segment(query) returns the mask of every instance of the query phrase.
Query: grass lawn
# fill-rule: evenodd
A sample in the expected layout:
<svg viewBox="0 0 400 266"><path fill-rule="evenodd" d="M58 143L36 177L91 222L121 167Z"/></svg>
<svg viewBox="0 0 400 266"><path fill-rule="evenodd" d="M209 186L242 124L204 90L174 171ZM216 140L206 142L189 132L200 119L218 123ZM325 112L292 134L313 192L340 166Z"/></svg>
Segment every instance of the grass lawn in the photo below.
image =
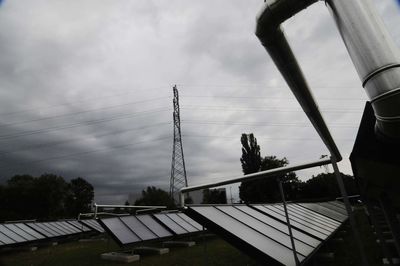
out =
<svg viewBox="0 0 400 266"><path fill-rule="evenodd" d="M120 265L122 263L110 262L100 259L100 254L105 252L116 251L120 249L112 240L108 241L99 241L93 242L73 242L65 243L52 247L40 248L36 251L30 252L23 252L4 254L0 254L0 266L17 266L28 265L55 266L102 265ZM257 265L254 261L224 241L218 238L213 238L205 241L197 240L196 246L185 248L176 248L170 249L170 253L159 256L148 256L142 257L140 261L131 264L136 265L146 266L155 265L169 266L188 265Z"/></svg>
<svg viewBox="0 0 400 266"><path fill-rule="evenodd" d="M117 251L121 249L111 240L101 240L94 242L68 242L52 247L44 247L32 252L26 252L0 253L0 266L40 265L43 266L52 265L61 266L98 265L121 265L121 263L116 263L110 262L100 259L100 254L106 252ZM230 266L257 265L256 262L218 237L210 238L205 241L201 239L195 239L197 245L189 248L172 248L169 253L161 256L142 256L141 260L128 265L136 265L147 266L154 265L171 266L188 265L192 266L201 265L228 265ZM338 237L343 238L343 242L328 241L320 250L320 252L335 252L335 261L331 262L322 261L317 259L311 260L308 265L315 265L332 266L336 265L345 266L356 266L361 265L356 244L353 238L351 228L348 224L344 226L345 234L334 237ZM357 209L356 214L357 224L359 228L370 266L378 265L382 265L380 247L375 243L375 238L369 225L366 217L362 209Z"/></svg>

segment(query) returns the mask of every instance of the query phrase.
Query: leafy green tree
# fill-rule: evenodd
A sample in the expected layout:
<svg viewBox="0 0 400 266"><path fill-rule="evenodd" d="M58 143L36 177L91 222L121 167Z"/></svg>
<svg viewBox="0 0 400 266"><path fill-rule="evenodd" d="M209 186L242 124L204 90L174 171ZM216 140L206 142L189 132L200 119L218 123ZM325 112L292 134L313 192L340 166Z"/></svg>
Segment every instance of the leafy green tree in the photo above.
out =
<svg viewBox="0 0 400 266"><path fill-rule="evenodd" d="M299 187L301 183L294 172L285 174L262 179L242 182L239 188L239 195L241 200L245 202L276 202L281 200L280 190L279 189L277 179L282 180L286 200L293 200L297 198L299 194ZM279 159L275 156L268 156L263 158L261 157L260 148L253 134L242 134L241 138L242 148L242 156L240 160L242 165L242 170L244 174L249 174L285 166L289 164L289 161L285 158Z"/></svg>
<svg viewBox="0 0 400 266"><path fill-rule="evenodd" d="M184 200L185 204L193 204L193 200L192 197L188 196L186 196L185 198L185 202Z"/></svg>
<svg viewBox="0 0 400 266"><path fill-rule="evenodd" d="M227 202L226 192L225 190L211 189L204 189L203 192L203 199L202 204L226 204Z"/></svg>
<svg viewBox="0 0 400 266"><path fill-rule="evenodd" d="M242 167L243 172L245 175L257 172L260 170L261 164L260 146L257 144L257 140L252 133L250 134L242 134L241 138L242 150L242 156L240 160Z"/></svg>
<svg viewBox="0 0 400 266"><path fill-rule="evenodd" d="M37 217L40 218L52 219L59 218L63 217L65 213L65 201L67 194L68 186L63 177L51 174L42 174L39 178L35 179L35 187L34 189L36 206L38 206L37 213Z"/></svg>
<svg viewBox="0 0 400 266"><path fill-rule="evenodd" d="M157 188L153 186L148 186L145 191L144 189L142 192L141 198L140 198L135 201L135 205L148 206L166 206L171 209L176 207L174 201L170 196L169 193L161 189Z"/></svg>
<svg viewBox="0 0 400 266"><path fill-rule="evenodd" d="M94 189L92 185L84 179L80 177L73 179L71 179L67 187L67 192L66 205L68 216L73 217L77 216L80 213L85 213L91 211L91 206L94 196Z"/></svg>
<svg viewBox="0 0 400 266"><path fill-rule="evenodd" d="M93 187L86 181L82 178L72 179L70 183L66 182L63 177L51 174L44 174L39 177L35 177L28 175L17 175L10 178L5 185L0 187L0 220L43 219L52 219L70 217L75 217L80 212L85 212L89 210L91 202L93 198Z"/></svg>
<svg viewBox="0 0 400 266"><path fill-rule="evenodd" d="M5 211L4 218L5 220L26 219L34 218L36 212L39 207L35 204L35 186L36 186L34 177L27 175L17 175L10 178L7 182L7 184L4 188L4 198L1 202L1 204L4 204L4 208L0 208Z"/></svg>
<svg viewBox="0 0 400 266"><path fill-rule="evenodd" d="M304 198L311 199L334 199L341 196L341 194L337 183L335 173L321 173L313 177L305 182L302 187L302 194ZM341 173L342 178L346 188L348 195L352 195L359 194L358 188L354 179L352 176Z"/></svg>

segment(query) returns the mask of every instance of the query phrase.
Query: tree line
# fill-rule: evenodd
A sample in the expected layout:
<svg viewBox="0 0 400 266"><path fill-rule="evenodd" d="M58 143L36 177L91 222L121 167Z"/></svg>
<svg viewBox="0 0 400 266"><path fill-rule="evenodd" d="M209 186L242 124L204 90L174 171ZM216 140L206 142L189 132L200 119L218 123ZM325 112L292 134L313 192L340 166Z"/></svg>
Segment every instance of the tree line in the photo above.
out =
<svg viewBox="0 0 400 266"><path fill-rule="evenodd" d="M239 196L242 202L253 203L261 202L265 203L281 201L281 196L278 184L278 178L282 180L282 184L286 200L306 200L318 199L325 200L334 199L341 196L334 173L322 173L312 177L305 182L301 181L293 171L285 174L263 179L242 182L239 188ZM242 134L241 138L242 150L242 155L240 159L242 170L245 175L280 167L286 166L290 163L287 158L278 158L274 156L261 157L260 147L257 143L257 140L253 134ZM345 186L349 195L358 194L358 188L352 176L341 173Z"/></svg>
<svg viewBox="0 0 400 266"><path fill-rule="evenodd" d="M0 185L0 221L29 219L46 220L62 218L76 218L79 213L90 212L94 194L93 186L84 179L80 177L66 181L63 177L52 174L44 174L38 177L27 175L17 175L10 178L5 185ZM239 188L240 201L247 203L264 203L281 202L281 197L277 179L281 179L286 200L292 201L297 200L310 200L314 199L329 200L341 196L334 173L321 173L304 182L300 180L294 172L290 172L283 175L262 179L242 182ZM240 159L243 173L248 174L289 165L288 159L271 156L262 157L259 144L253 134L242 134L241 138L242 150L242 155ZM134 205L161 205L171 209L176 208L175 202L165 190L150 186L142 191L141 197L135 201ZM215 204L220 203L226 203L226 193L213 189L203 191L203 203ZM344 182L349 195L358 194L358 189L353 177L341 173ZM189 197L187 203L191 203Z"/></svg>
<svg viewBox="0 0 400 266"><path fill-rule="evenodd" d="M76 218L79 213L87 212L91 210L91 206L94 196L94 190L92 185L84 179L80 177L72 179L68 182L62 177L52 174L44 174L38 177L28 175L15 175L8 180L5 185L0 185L0 221L11 220L19 220L30 219L45 220L63 218Z"/></svg>

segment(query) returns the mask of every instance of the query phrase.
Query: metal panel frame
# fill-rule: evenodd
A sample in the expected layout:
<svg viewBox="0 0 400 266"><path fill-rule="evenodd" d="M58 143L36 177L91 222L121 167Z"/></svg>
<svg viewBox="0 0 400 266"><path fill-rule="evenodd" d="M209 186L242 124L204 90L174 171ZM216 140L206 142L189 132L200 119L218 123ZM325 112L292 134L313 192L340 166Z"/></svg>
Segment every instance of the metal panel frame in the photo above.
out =
<svg viewBox="0 0 400 266"><path fill-rule="evenodd" d="M252 245L226 230L222 227L214 223L210 220L201 215L192 209L188 207L185 212L188 216L202 224L210 230L210 231L215 232L221 237L234 246L240 250L245 250L248 255L263 265L283 265L270 257L263 252L253 247Z"/></svg>
<svg viewBox="0 0 400 266"><path fill-rule="evenodd" d="M41 227L40 225L39 227L37 223L25 223L25 225L29 227L33 230L38 232L43 235L47 238L53 238L57 237L57 236Z"/></svg>
<svg viewBox="0 0 400 266"><path fill-rule="evenodd" d="M269 265L270 262L273 266L280 263L265 254L260 254L261 251L257 250L254 250L254 247L245 241L238 237L233 233L231 233L222 227L212 221L211 218L206 217L196 211L194 207L201 206L210 208L215 206L211 205L206 206L202 205L195 205L185 208L185 213L190 217L203 224L212 231L219 235L234 246L241 250L243 250L249 255L253 257L258 261L264 265ZM336 228L329 234L323 239L309 233L301 229L297 228L296 223L292 224L293 229L298 231L304 234L320 241L319 245L315 246L313 251L309 254L301 261L300 265L306 264L309 259L318 251L320 247L330 239L340 229L344 222L340 222ZM285 218L278 219L263 211L251 205L238 205L241 206L246 206L268 217L281 223L286 226ZM247 214L257 220L262 221L252 215ZM214 205L217 206L236 206L234 205ZM296 240L304 243L305 242L295 237ZM234 219L231 215L225 214ZM254 230L256 230L250 226L247 226ZM294 203L290 203L289 206ZM264 206L260 204L259 206ZM236 208L239 210L241 208Z"/></svg>
<svg viewBox="0 0 400 266"><path fill-rule="evenodd" d="M182 227L187 231L190 233L194 233L199 231L198 228L195 227L191 224L185 220L176 213L166 213L167 216L176 223L180 225ZM178 223L179 222L181 223Z"/></svg>
<svg viewBox="0 0 400 266"><path fill-rule="evenodd" d="M156 241L168 239L174 236L175 235L170 232L171 231L164 228L166 227L159 223L157 219L150 215L145 215L150 217L153 221L163 228L169 233L172 235L164 237L159 237L159 235L142 221L138 218L138 221L142 224L157 237L156 238L144 240L125 223L124 222L121 218L122 217L112 217L118 219L126 228L126 229L130 231L140 239L140 241L128 243L122 243L119 239L100 218L98 221L107 234L109 234L114 241L121 247L127 247L134 246L139 244L155 242ZM145 216L143 215L134 216L137 218L139 216Z"/></svg>
<svg viewBox="0 0 400 266"><path fill-rule="evenodd" d="M308 205L303 205L306 204L316 204L314 203L299 203L297 204L305 208L313 211L318 213L322 215L330 218L341 223L349 218L347 215L344 215L326 207L317 204L319 209L325 209L329 211L327 212L332 212L337 214L338 217L343 216L343 221L339 220L339 218L332 217L330 216L326 213L321 212L321 210L314 210Z"/></svg>
<svg viewBox="0 0 400 266"><path fill-rule="evenodd" d="M192 226L196 228L200 231L204 230L204 227L200 224L195 221L184 213L182 212L178 212L177 215L179 216L187 222L191 224Z"/></svg>
<svg viewBox="0 0 400 266"><path fill-rule="evenodd" d="M249 206L243 206L249 208L247 209L254 214L251 214L247 211L243 210L242 206L236 206L234 207L241 211L246 213L256 219L264 223L267 223L258 217L261 217L258 215L261 215L269 218L268 225L275 228L275 229L280 231L290 236L289 232L284 230L286 229L287 231L287 226L283 221L277 220L277 219L252 208ZM316 247L322 242L322 241L315 237L313 237L308 234L304 233L296 228L292 228L294 229L293 236L296 240L303 242L311 246ZM317 240L315 241L319 243L315 245L311 245L304 241L300 239L302 237L306 237L310 239ZM283 229L278 228L276 224L280 224ZM258 214L257 217L253 215L255 214L254 213ZM297 235L299 236L295 236L295 234Z"/></svg>
<svg viewBox="0 0 400 266"><path fill-rule="evenodd" d="M14 225L33 236L36 237L37 240L42 240L46 238L47 237L35 230L23 223L15 223ZM37 236L38 234L39 236L39 237Z"/></svg>
<svg viewBox="0 0 400 266"><path fill-rule="evenodd" d="M28 241L32 241L37 240L37 238L25 231L13 224L2 224L11 231L18 235L22 237ZM16 229L20 231L22 232L17 232ZM21 234L22 233L24 234Z"/></svg>
<svg viewBox="0 0 400 266"><path fill-rule="evenodd" d="M188 232L185 228L180 225L179 224L164 213L159 213L157 214L152 214L153 217L162 225L175 235L184 235L189 234L192 232ZM178 233L172 228L165 223L158 217L157 217L158 215L163 216L168 220L172 222L172 224L175 224L176 226L184 231L184 233Z"/></svg>
<svg viewBox="0 0 400 266"><path fill-rule="evenodd" d="M105 231L101 225L100 225L96 219L86 219L82 220L79 220L79 222L92 229L93 230L97 231L99 233L105 233Z"/></svg>
<svg viewBox="0 0 400 266"><path fill-rule="evenodd" d="M156 234L146 226L143 222L136 218L136 216L125 216L123 217L119 217L119 218L125 225L127 227L137 235L141 240L141 242L145 241L152 240L159 238L157 234ZM124 221L129 217L133 217L138 222L139 226L142 226L142 228L131 228L127 221ZM143 228L147 229L150 233L154 235L154 237L145 239L143 238L141 233L139 231L143 230ZM138 230L135 230L136 229Z"/></svg>
<svg viewBox="0 0 400 266"><path fill-rule="evenodd" d="M67 220L65 221L75 227L84 232L88 232L92 231L92 229L86 226L81 223L80 223L76 220Z"/></svg>
<svg viewBox="0 0 400 266"><path fill-rule="evenodd" d="M290 234L283 232L268 224L263 222L258 219L254 218L250 215L238 209L233 206L225 206L227 207L217 206L216 209L235 220L243 224L253 230L265 236L271 240L291 250L292 250L292 247ZM256 224L258 224L265 228L275 233L277 233L273 236L255 227L255 226L245 222L237 217L233 216L225 207L231 208L250 219L254 220ZM300 242L297 238L293 238L296 240L296 249L297 255L301 255L305 258L308 255L298 250L298 244L302 243L303 246L308 246L308 248L312 250L313 248L312 246L300 240ZM279 234L282 238L283 237L281 242L279 239ZM285 225L284 223L281 224Z"/></svg>
<svg viewBox="0 0 400 266"><path fill-rule="evenodd" d="M148 228L160 238L170 238L174 236L174 234L167 228L162 224L161 224L150 214L143 214L141 215L136 215L137 219L139 220ZM162 237L157 233L153 227L146 223L142 220L144 217L148 217L154 224L158 226L164 230L170 235L167 236L162 236Z"/></svg>

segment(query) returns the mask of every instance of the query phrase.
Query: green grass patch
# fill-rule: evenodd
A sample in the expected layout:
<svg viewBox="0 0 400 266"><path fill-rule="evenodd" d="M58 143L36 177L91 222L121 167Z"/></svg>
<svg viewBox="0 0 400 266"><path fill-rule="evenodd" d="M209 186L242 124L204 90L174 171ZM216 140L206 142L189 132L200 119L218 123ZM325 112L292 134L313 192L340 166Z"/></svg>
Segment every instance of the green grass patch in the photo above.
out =
<svg viewBox="0 0 400 266"><path fill-rule="evenodd" d="M100 258L100 253L122 250L112 241L99 241L93 242L72 242L60 244L52 247L40 248L36 251L30 252L20 252L16 253L2 254L0 261L2 266L21 266L30 265L34 266L38 265L43 266L56 266L103 265L121 265L121 263L105 261ZM205 241L197 240L196 246L185 248L174 248L170 249L170 253L160 256L158 255L142 256L140 261L131 263L143 266L158 265L166 266L195 265L241 265L257 265L254 261L224 241L218 238L213 238Z"/></svg>

